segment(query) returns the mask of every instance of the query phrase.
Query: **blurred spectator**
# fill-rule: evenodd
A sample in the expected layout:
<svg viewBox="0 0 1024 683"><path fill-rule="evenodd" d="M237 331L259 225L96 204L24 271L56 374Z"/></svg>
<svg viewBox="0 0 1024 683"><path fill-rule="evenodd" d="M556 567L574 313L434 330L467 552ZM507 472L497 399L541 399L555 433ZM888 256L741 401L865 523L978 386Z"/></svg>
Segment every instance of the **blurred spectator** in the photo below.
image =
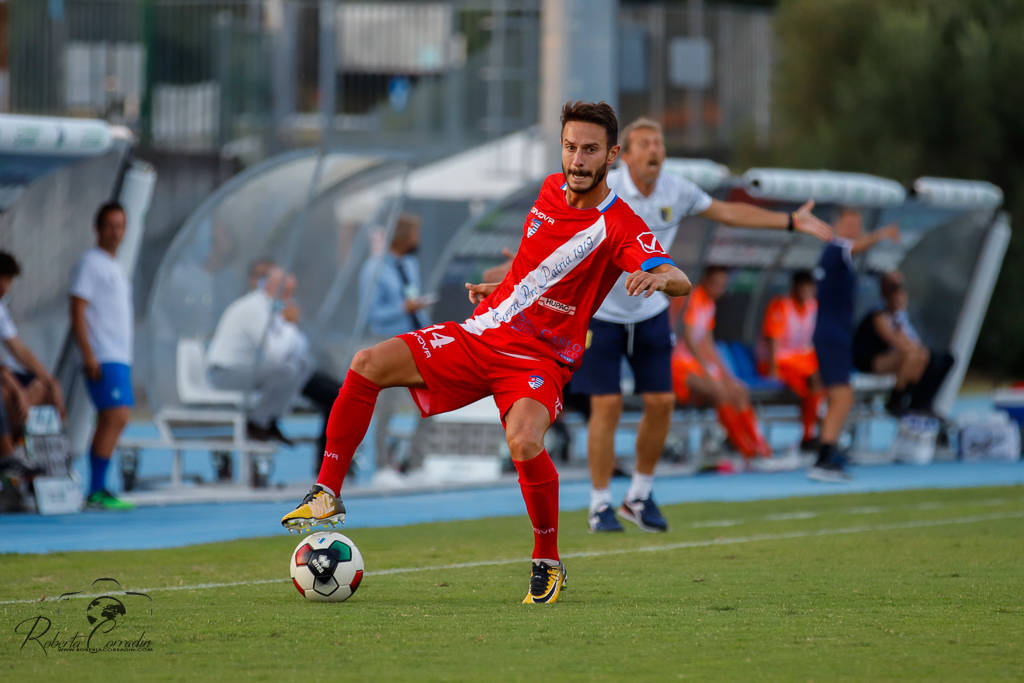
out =
<svg viewBox="0 0 1024 683"><path fill-rule="evenodd" d="M60 385L19 337L14 323L4 301L13 281L20 273L20 266L11 254L0 251L0 350L0 371L4 398L10 419L12 437L17 440L28 416L29 407L40 405L53 405L63 418L65 410L63 396Z"/></svg>
<svg viewBox="0 0 1024 683"><path fill-rule="evenodd" d="M898 242L900 238L898 226L892 224L865 235L860 210L853 208L841 208L835 225L836 239L824 248L816 272L818 283L818 312L813 339L819 363L819 372L826 391L827 407L822 423L818 457L808 476L819 481L842 482L850 478L845 468L845 456L838 451L838 441L847 417L854 404L854 393L850 383L853 364L853 317L857 277L852 256L865 251L885 239Z"/></svg>
<svg viewBox="0 0 1024 683"><path fill-rule="evenodd" d="M433 297L422 295L419 265L417 257L420 241L421 218L410 214L402 214L397 221L388 251L378 257L369 259L362 267L359 282L364 301L370 302L368 314L368 330L373 337L387 338L429 325L429 321L423 310L433 302Z"/></svg>
<svg viewBox="0 0 1024 683"><path fill-rule="evenodd" d="M734 446L746 457L771 456L771 450L757 424L747 387L731 373L727 364L723 362L716 348L713 333L715 324L716 302L726 291L728 283L728 271L722 266L710 265L706 269L700 282L686 298L672 301L685 301L682 319L683 327L681 336L674 349L672 361L673 390L679 402L710 403L715 406L719 420ZM678 317L678 306L673 306L673 315Z"/></svg>
<svg viewBox="0 0 1024 683"><path fill-rule="evenodd" d="M133 313L131 285L115 256L125 233L126 219L124 209L115 201L100 206L95 218L97 246L86 251L76 265L71 278L70 309L72 331L81 356L88 390L98 412L96 426L90 449L91 482L87 499L87 506L109 509L121 509L135 507L111 495L105 486L107 467L121 433L129 419L134 400L131 381L131 370L133 346Z"/></svg>
<svg viewBox="0 0 1024 683"><path fill-rule="evenodd" d="M259 392L254 405L248 409L247 432L249 438L262 441L275 439L291 446L293 442L282 433L277 422L312 375L313 363L307 339L298 327L298 308L292 298L296 279L279 268L273 266L260 281L259 287L237 299L225 309L221 316L207 351L208 372L211 383L222 389Z"/></svg>
<svg viewBox="0 0 1024 683"><path fill-rule="evenodd" d="M792 277L789 295L775 297L770 303L765 314L762 330L764 342L764 360L762 374L782 380L801 400L801 418L804 429L800 449L816 451L819 445L816 435L819 408L824 397L824 391L818 371L818 362L813 346L813 335L817 314L816 288L813 274L807 270L797 270Z"/></svg>
<svg viewBox="0 0 1024 683"><path fill-rule="evenodd" d="M322 421L317 449L315 452L314 471L319 472L320 463L326 447L326 435L325 430L327 419L334 401L340 388L340 382L328 373L314 369L313 373L302 387L300 393L314 404L321 415ZM248 290L258 289L260 285L276 266L272 260L262 258L251 265L248 274ZM299 308L293 299L290 303L291 308L285 308L286 317L293 317L297 326L299 318ZM300 331L304 339L309 339Z"/></svg>
<svg viewBox="0 0 1024 683"><path fill-rule="evenodd" d="M411 214L401 214L396 222L389 249L384 253L367 261L361 269L359 284L364 305L368 313L368 332L373 340L385 339L430 325L424 309L434 302L434 297L422 295L421 282L417 254L420 242L421 218ZM408 403L415 420L418 415L405 389L395 388L381 391L374 414L375 427L374 432L377 469L382 472L385 467L400 467L405 469L418 464L419 456L411 454L409 461L401 464L393 462L392 448L389 441L389 425L400 401Z"/></svg>
<svg viewBox="0 0 1024 683"><path fill-rule="evenodd" d="M930 413L935 395L953 364L953 357L947 351L932 352L922 342L907 315L908 298L902 273L894 271L881 276L880 287L883 304L866 315L857 327L853 342L854 364L862 372L896 375L896 384L886 405L890 413L898 416L908 411Z"/></svg>

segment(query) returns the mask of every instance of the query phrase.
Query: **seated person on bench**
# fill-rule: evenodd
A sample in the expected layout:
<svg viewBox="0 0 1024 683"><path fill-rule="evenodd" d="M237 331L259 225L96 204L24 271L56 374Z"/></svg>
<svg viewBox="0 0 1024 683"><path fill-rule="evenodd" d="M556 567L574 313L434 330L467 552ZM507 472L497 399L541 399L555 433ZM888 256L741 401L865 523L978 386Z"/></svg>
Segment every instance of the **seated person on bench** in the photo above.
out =
<svg viewBox="0 0 1024 683"><path fill-rule="evenodd" d="M934 398L953 363L953 357L946 351L931 351L922 342L907 315L908 298L902 274L897 270L881 276L880 287L883 304L864 317L856 330L853 345L855 367L862 372L896 375L897 380L886 406L889 412L897 416L910 412L931 413Z"/></svg>
<svg viewBox="0 0 1024 683"><path fill-rule="evenodd" d="M255 403L248 411L247 436L255 440L278 440L288 445L293 444L280 430L277 421L288 409L294 399L313 374L313 362L307 338L297 325L298 310L292 299L295 279L276 266L269 270L260 287L247 293L228 306L221 316L207 351L208 375L212 385L223 389L259 392Z"/></svg>
<svg viewBox="0 0 1024 683"><path fill-rule="evenodd" d="M799 270L793 273L789 295L773 298L766 311L762 327L763 345L763 360L759 369L762 374L782 380L801 400L801 416L803 432L800 450L818 451L817 431L819 409L824 397L824 390L818 370L818 362L812 340L817 314L816 287L813 275L809 270Z"/></svg>
<svg viewBox="0 0 1024 683"><path fill-rule="evenodd" d="M757 424L747 387L732 374L717 352L713 336L715 321L716 302L726 291L729 277L727 268L710 264L706 269L701 280L688 297L677 299L685 302L685 309L682 313L682 333L674 348L672 360L673 388L678 402L710 403L715 406L719 420L733 444L747 459L756 455L767 457L772 453ZM673 301L672 320L678 320L680 311Z"/></svg>

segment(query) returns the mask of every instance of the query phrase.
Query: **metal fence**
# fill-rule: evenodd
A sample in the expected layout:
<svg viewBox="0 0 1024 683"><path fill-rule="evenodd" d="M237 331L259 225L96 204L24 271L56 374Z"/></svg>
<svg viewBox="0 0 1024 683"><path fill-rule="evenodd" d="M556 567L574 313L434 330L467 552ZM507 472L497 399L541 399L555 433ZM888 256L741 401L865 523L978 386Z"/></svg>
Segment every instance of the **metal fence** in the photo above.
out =
<svg viewBox="0 0 1024 683"><path fill-rule="evenodd" d="M318 143L325 123L334 143L358 147L455 148L537 123L540 19L545 0L135 0L0 0L0 31L6 38L6 51L0 41L0 111L98 117L129 126L151 147L179 150L223 150L227 145L254 158L284 148ZM621 0L617 36L604 36L619 65L619 110L624 120L647 114L664 122L670 149L688 152L728 147L741 132L767 142L771 124L772 10L716 4L705 7L703 0L649 2Z"/></svg>
<svg viewBox="0 0 1024 683"><path fill-rule="evenodd" d="M355 144L412 143L482 139L534 124L536 114L538 0L403 2L312 0L10 0L6 17L8 79L0 79L7 110L26 113L93 116L128 125L153 147L206 151L233 144L277 148L316 143L325 117L336 141Z"/></svg>

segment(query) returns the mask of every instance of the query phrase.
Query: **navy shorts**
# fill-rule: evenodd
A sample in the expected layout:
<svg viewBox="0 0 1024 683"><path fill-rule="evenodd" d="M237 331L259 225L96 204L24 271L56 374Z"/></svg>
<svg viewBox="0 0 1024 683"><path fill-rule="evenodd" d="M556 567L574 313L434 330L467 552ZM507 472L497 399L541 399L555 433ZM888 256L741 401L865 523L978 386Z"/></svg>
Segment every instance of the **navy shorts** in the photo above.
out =
<svg viewBox="0 0 1024 683"><path fill-rule="evenodd" d="M823 339L816 336L814 340L814 346L819 364L819 371L823 384L827 387L845 385L850 384L853 362L852 342L848 336L845 340L838 341L834 339Z"/></svg>
<svg viewBox="0 0 1024 683"><path fill-rule="evenodd" d="M588 395L621 394L621 360L624 356L629 362L634 376L636 393L670 393L672 389L671 357L673 342L667 310L651 318L632 324L613 323L593 319L590 324L587 347L582 357L579 368L574 374L569 388L569 392Z"/></svg>

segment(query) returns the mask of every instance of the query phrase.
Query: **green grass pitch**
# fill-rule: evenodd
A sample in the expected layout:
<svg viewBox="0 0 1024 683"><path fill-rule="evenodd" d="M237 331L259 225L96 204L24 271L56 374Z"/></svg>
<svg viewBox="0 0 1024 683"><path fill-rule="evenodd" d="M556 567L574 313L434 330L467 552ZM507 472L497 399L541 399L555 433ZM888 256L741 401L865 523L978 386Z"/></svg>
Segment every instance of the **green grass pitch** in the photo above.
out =
<svg viewBox="0 0 1024 683"><path fill-rule="evenodd" d="M586 533L584 511L562 513L560 543L569 574L568 587L555 606L519 605L527 587L530 532L526 516L349 532L366 559L367 575L355 596L341 604L314 604L302 599L288 580L287 562L298 537L286 535L164 550L0 556L0 678L7 681L38 680L438 680L493 681L516 680L1024 680L1024 488L1014 487L828 496L742 503L686 504L665 507L671 530L655 536L630 528L624 535L596 536ZM117 637L149 641L148 649L113 652L61 651L26 639L25 622L44 616L65 641L89 630L86 599L20 603L87 587L97 577L116 577L126 589L145 589L153 600L124 595L127 613L117 621Z"/></svg>

